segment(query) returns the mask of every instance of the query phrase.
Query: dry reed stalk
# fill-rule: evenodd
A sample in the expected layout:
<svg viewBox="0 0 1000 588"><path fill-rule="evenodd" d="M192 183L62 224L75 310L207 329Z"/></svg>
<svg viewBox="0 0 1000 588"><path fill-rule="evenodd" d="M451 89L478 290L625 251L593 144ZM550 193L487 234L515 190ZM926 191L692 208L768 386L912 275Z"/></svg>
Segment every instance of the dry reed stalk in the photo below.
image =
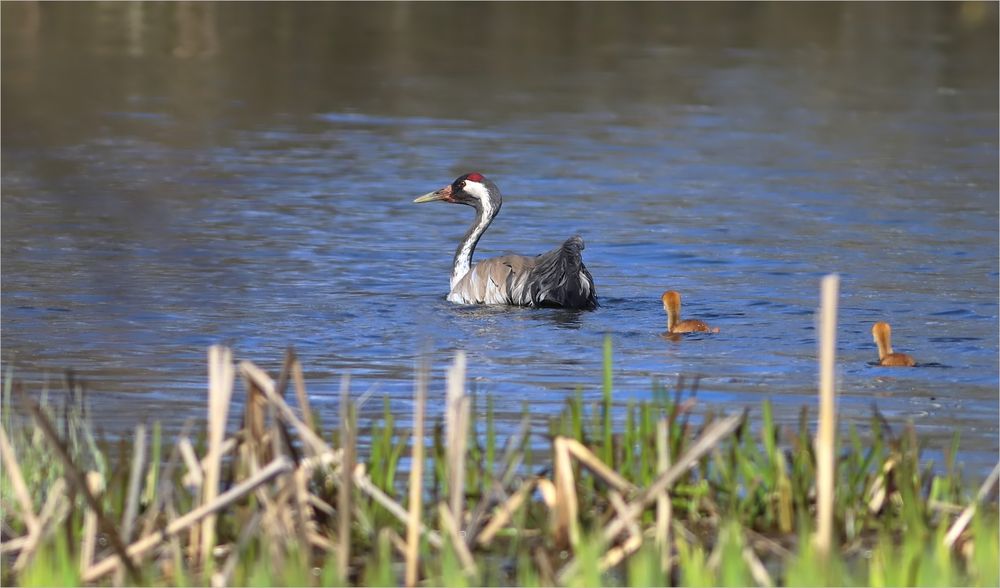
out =
<svg viewBox="0 0 1000 588"><path fill-rule="evenodd" d="M360 491L366 494L404 524L408 524L410 519L407 509L395 501L373 483L366 474L363 463L355 465L354 484ZM441 535L421 524L419 530L425 537L429 544L437 548L441 548L443 544Z"/></svg>
<svg viewBox="0 0 1000 588"><path fill-rule="evenodd" d="M306 497L310 510L317 510L330 517L334 516L335 510L326 501L311 493L307 492ZM301 467L297 470L303 472L303 477L306 481L310 473L306 468Z"/></svg>
<svg viewBox="0 0 1000 588"><path fill-rule="evenodd" d="M488 547L497 533L509 522L517 511L524 503L528 497L537 485L537 479L532 479L527 481L497 509L495 513L476 538L476 542L483 547Z"/></svg>
<svg viewBox="0 0 1000 588"><path fill-rule="evenodd" d="M331 540L317 532L309 531L307 534L307 540L309 545L322 550L327 553L335 553L338 547Z"/></svg>
<svg viewBox="0 0 1000 588"><path fill-rule="evenodd" d="M202 463L198 459L194 449L188 437L184 436L179 439L178 446L181 456L187 468L187 472L181 481L186 485L192 487L195 495L200 495L204 484L204 478L202 468Z"/></svg>
<svg viewBox="0 0 1000 588"><path fill-rule="evenodd" d="M657 496L668 490L677 480L705 454L712 449L724 438L736 430L744 420L745 415L734 415L710 423L700 436L676 462L637 497L628 504L626 512L630 518L637 518L645 508L655 502ZM608 543L624 530L627 524L626 518L618 515L603 530L601 539ZM558 582L565 584L567 580L575 571L579 563L571 559L559 573Z"/></svg>
<svg viewBox="0 0 1000 588"><path fill-rule="evenodd" d="M296 396L302 419L310 428L315 427L315 422L306 388L301 362L294 355L294 351L290 350L292 354L291 372L293 381L295 388Z"/></svg>
<svg viewBox="0 0 1000 588"><path fill-rule="evenodd" d="M76 466L49 419L33 400L26 395L23 391L19 391L21 399L33 417L38 427L64 466L64 477L77 493L83 496L87 505L95 514L99 527L106 535L113 549L122 559L131 581L136 584L142 584L141 575L136 567L126 554L125 545L115 527L105 515L100 504L89 490L85 476Z"/></svg>
<svg viewBox="0 0 1000 588"><path fill-rule="evenodd" d="M296 446L286 424L275 416L275 407L264 398L263 399L267 406L267 420L272 423L271 431L272 455L289 455L297 466L301 460L300 451ZM284 399L290 377L294 356L289 347L287 351L279 377L276 390L278 396Z"/></svg>
<svg viewBox="0 0 1000 588"><path fill-rule="evenodd" d="M2 543L0 543L0 555L14 552L18 552L30 542L30 534L26 534L26 535L15 538Z"/></svg>
<svg viewBox="0 0 1000 588"><path fill-rule="evenodd" d="M96 547L97 525L97 514L93 509L87 509L84 514L84 518L82 534L82 541L80 553L80 572L82 573L92 564ZM98 496L103 492L104 482L103 477L97 471L91 471L86 474L86 479L88 490L94 497Z"/></svg>
<svg viewBox="0 0 1000 588"><path fill-rule="evenodd" d="M537 480L537 485L544 504L551 510L554 510L556 506L557 494L555 486L551 481L546 478L541 478Z"/></svg>
<svg viewBox="0 0 1000 588"><path fill-rule="evenodd" d="M0 425L0 457L2 457L5 471L22 511L22 517L29 535L38 532L39 522L34 512L33 502L24 480L20 466L5 430Z"/></svg>
<svg viewBox="0 0 1000 588"><path fill-rule="evenodd" d="M409 486L407 532L406 542L407 546L405 561L405 585L411 588L415 586L418 580L419 548L419 534L421 523L422 490L423 486L424 446L425 439L424 422L427 388L427 375L428 369L425 363L418 371L415 389L414 424Z"/></svg>
<svg viewBox="0 0 1000 588"><path fill-rule="evenodd" d="M896 465L896 461L895 457L891 457L884 463L881 471L867 492L867 505L869 510L872 514L876 514L881 511L888 495L888 489L889 477Z"/></svg>
<svg viewBox="0 0 1000 588"><path fill-rule="evenodd" d="M165 529L157 531L145 536L128 546L127 557L133 558L138 557L159 545L168 538L181 532L191 526L203 521L207 517L213 515L237 501L260 486L269 482L274 478L292 470L292 463L286 458L280 457L274 460L252 477L236 485L217 497L215 501L201 506L170 522ZM117 555L112 555L91 566L83 575L81 579L88 583L95 582L102 577L118 568L123 560Z"/></svg>
<svg viewBox="0 0 1000 588"><path fill-rule="evenodd" d="M441 526L450 539L451 544L463 567L463 571L471 578L478 577L479 570L465 541L461 536L457 521L455 521L449 508L444 503L440 503L438 508Z"/></svg>
<svg viewBox="0 0 1000 588"><path fill-rule="evenodd" d="M665 490L656 497L656 517L655 540L660 549L660 563L662 572L666 573L670 570L671 552L671 545L670 530L672 518L672 502L668 490ZM670 469L670 454L668 442L669 436L669 419L663 418L657 422L656 438L657 458L657 472L660 476Z"/></svg>
<svg viewBox="0 0 1000 588"><path fill-rule="evenodd" d="M749 528L744 528L744 532L755 548L764 550L783 559L787 559L791 557L792 553L776 541Z"/></svg>
<svg viewBox="0 0 1000 588"><path fill-rule="evenodd" d="M583 466L613 489L623 493L632 493L638 488L604 463L588 448L575 439L569 438L564 438L567 450Z"/></svg>
<svg viewBox="0 0 1000 588"><path fill-rule="evenodd" d="M352 424L352 414L353 410L349 395L350 383L349 376L344 375L341 382L339 415L340 413L340 437L342 448L341 481L338 491L338 532L339 546L337 554L338 570L344 580L348 579L351 547L351 519L355 446L357 433Z"/></svg>
<svg viewBox="0 0 1000 588"><path fill-rule="evenodd" d="M578 516L578 503L575 486L575 480L569 452L565 437L555 437L553 444L553 466L554 482L556 493L553 530L555 543L561 548L569 546L575 547L579 539Z"/></svg>
<svg viewBox="0 0 1000 588"><path fill-rule="evenodd" d="M277 416L295 429L299 435L305 447L308 447L314 456L322 456L328 454L334 456L330 463L338 463L335 453L326 442L315 433L312 428L301 421L286 401L277 394L273 380L262 370L249 361L242 361L239 366L241 374L251 379L277 410Z"/></svg>
<svg viewBox="0 0 1000 588"><path fill-rule="evenodd" d="M203 505L209 505L214 503L219 494L222 448L235 375L231 350L225 346L213 345L208 350L209 391L208 406L208 455L212 457L205 469L205 477L201 501ZM211 566L211 554L215 544L215 535L216 517L212 514L202 520L200 542L200 560L205 567Z"/></svg>
<svg viewBox="0 0 1000 588"><path fill-rule="evenodd" d="M384 536L388 538L393 547L400 556L405 558L407 553L407 546L404 540L395 530L390 527L383 527L379 533L380 536Z"/></svg>
<svg viewBox="0 0 1000 588"><path fill-rule="evenodd" d="M278 451L272 452L268 445L269 441L274 441L277 436L268 433L265 416L268 404L266 398L254 379L250 378L245 371L241 370L240 374L244 382L244 387L246 391L246 400L244 404L243 437L246 449L255 455L258 465L270 461L272 455L279 455Z"/></svg>
<svg viewBox="0 0 1000 588"><path fill-rule="evenodd" d="M448 368L446 376L447 396L446 426L447 450L446 460L448 465L450 505L452 515L457 524L461 524L464 504L465 461L468 436L469 410L469 400L465 394L466 356L463 351L457 351L453 365Z"/></svg>
<svg viewBox="0 0 1000 588"><path fill-rule="evenodd" d="M834 505L836 412L835 405L835 368L836 334L839 276L831 273L823 278L821 284L821 298L819 338L820 398L819 423L815 445L817 468L816 474L817 528L815 543L818 555L824 562L828 557L832 546Z"/></svg>
<svg viewBox="0 0 1000 588"><path fill-rule="evenodd" d="M59 477L50 488L46 500L38 516L38 525L34 533L29 532L12 568L13 572L21 572L31 560L34 552L47 536L53 527L61 522L69 510L69 505L66 496L66 484L63 479Z"/></svg>
<svg viewBox="0 0 1000 588"><path fill-rule="evenodd" d="M637 521L629 513L628 508L620 494L613 490L609 494L609 500L619 516L628 518L627 528L629 536L620 546L616 546L608 550L599 562L598 567L602 573L613 567L640 548L642 544L643 535Z"/></svg>
<svg viewBox="0 0 1000 588"><path fill-rule="evenodd" d="M988 494L993 486L1000 480L1000 463L998 463L978 490L976 497L965 509L949 529L943 541L945 546L951 548L971 520L977 508L978 503L984 499Z"/></svg>
<svg viewBox="0 0 1000 588"><path fill-rule="evenodd" d="M764 565L750 546L745 546L742 552L742 556L749 569L754 580L760 586L766 588L770 588L774 586L774 581Z"/></svg>
<svg viewBox="0 0 1000 588"><path fill-rule="evenodd" d="M328 507L324 502L310 493L308 488L310 472L305 468L299 467L294 472L296 510L300 513L296 524L303 526L307 532L315 529L314 513L313 508L313 503L321 503Z"/></svg>
<svg viewBox="0 0 1000 588"><path fill-rule="evenodd" d="M534 552L534 557L539 574L539 583L543 586L556 586L554 569L548 555L543 547L537 547Z"/></svg>
<svg viewBox="0 0 1000 588"><path fill-rule="evenodd" d="M292 476L295 491L294 495L295 505L294 511L295 517L295 527L298 537L300 566L309 566L310 536L315 526L313 520L313 512L309 502L308 481L308 472L303 468L298 468L293 471Z"/></svg>

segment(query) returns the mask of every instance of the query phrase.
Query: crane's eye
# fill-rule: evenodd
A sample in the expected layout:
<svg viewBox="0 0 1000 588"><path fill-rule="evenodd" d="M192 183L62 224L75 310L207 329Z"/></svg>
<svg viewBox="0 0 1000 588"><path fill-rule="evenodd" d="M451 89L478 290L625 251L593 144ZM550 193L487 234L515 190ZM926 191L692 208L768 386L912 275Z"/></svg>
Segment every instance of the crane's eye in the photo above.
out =
<svg viewBox="0 0 1000 588"><path fill-rule="evenodd" d="M466 181L464 180L458 184L458 189L461 190L466 186Z"/></svg>

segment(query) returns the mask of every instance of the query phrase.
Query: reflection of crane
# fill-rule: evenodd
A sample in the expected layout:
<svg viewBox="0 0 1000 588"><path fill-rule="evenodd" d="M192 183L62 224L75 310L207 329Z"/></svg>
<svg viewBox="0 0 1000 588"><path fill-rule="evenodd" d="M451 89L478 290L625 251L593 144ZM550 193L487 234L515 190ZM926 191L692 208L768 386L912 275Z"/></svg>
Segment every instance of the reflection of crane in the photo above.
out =
<svg viewBox="0 0 1000 588"><path fill-rule="evenodd" d="M593 278L583 263L581 254L585 242L578 236L571 237L560 246L546 253L533 257L510 255L486 259L471 267L471 259L478 241L500 210L502 203L501 194L496 184L477 173L469 173L459 177L450 185L415 199L416 203L438 201L472 206L476 211L475 221L465 235L455 253L449 301L464 304L502 304L537 307L556 307L591 310L598 306Z"/></svg>

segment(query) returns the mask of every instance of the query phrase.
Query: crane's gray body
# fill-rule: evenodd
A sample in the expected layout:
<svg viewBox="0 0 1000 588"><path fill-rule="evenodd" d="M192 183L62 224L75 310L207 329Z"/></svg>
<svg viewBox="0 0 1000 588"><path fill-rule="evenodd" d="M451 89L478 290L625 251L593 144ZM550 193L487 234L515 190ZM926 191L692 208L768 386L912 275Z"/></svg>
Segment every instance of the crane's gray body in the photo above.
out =
<svg viewBox="0 0 1000 588"><path fill-rule="evenodd" d="M536 307L558 307L578 309L592 309L597 307L596 292L592 276L583 263L581 253L584 248L584 241L578 235L567 240L560 246L544 254L534 257L511 255L490 258L480 261L460 278L453 286L447 300L454 302L466 304L501 304Z"/></svg>

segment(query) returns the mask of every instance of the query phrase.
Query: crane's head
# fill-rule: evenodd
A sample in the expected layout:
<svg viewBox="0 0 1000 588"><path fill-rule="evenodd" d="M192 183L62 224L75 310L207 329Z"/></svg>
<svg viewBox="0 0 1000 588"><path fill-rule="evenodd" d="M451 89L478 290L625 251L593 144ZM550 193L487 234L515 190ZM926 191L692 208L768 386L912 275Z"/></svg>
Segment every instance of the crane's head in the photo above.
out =
<svg viewBox="0 0 1000 588"><path fill-rule="evenodd" d="M480 210L495 211L499 209L501 202L500 192L497 186L480 173L473 172L462 175L455 179L453 183L443 188L416 198L413 202L420 203L438 201L472 206Z"/></svg>

